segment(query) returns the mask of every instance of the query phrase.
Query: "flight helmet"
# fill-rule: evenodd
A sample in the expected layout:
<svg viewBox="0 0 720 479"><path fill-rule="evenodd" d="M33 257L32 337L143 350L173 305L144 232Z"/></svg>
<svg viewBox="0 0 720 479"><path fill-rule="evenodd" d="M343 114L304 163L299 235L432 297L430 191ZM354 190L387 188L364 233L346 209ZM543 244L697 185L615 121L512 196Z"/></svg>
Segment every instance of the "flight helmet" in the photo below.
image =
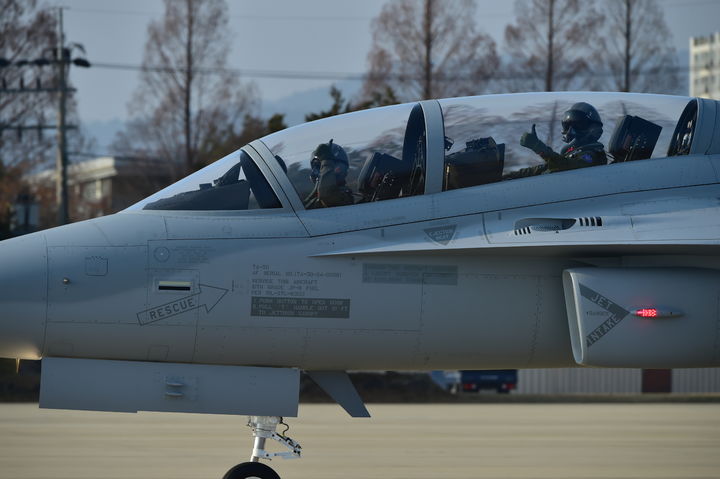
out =
<svg viewBox="0 0 720 479"><path fill-rule="evenodd" d="M578 102L571 106L564 114L562 121L562 138L565 143L569 143L574 140L586 143L594 142L598 140L602 134L602 122L599 114L593 106L584 102Z"/></svg>
<svg viewBox="0 0 720 479"><path fill-rule="evenodd" d="M319 181L321 161L329 155L333 160L335 164L335 173L338 184L344 184L349 168L349 162L347 154L341 146L334 143L332 138L328 143L320 144L313 152L311 159L311 178L313 182Z"/></svg>

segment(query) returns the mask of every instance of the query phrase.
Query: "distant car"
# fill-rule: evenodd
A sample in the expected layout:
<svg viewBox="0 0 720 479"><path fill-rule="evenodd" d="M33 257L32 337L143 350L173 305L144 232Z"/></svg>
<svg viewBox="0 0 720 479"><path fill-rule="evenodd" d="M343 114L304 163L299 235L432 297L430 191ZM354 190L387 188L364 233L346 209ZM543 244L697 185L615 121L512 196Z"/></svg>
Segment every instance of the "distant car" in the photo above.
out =
<svg viewBox="0 0 720 479"><path fill-rule="evenodd" d="M506 394L517 388L517 370L513 369L507 370L461 370L459 382L454 386L454 393L465 393L478 392L481 390L495 390L499 393Z"/></svg>

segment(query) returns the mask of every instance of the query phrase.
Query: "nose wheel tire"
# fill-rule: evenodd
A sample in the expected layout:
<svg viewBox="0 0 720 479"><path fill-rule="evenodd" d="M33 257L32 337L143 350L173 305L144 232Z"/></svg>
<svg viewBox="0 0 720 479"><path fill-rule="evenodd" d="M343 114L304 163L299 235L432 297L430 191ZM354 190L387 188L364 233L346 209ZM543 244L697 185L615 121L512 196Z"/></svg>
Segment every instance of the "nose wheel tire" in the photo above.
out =
<svg viewBox="0 0 720 479"><path fill-rule="evenodd" d="M269 479L280 479L280 477L271 467L259 462L246 462L237 465L228 471L223 477L223 479L244 479L248 478Z"/></svg>

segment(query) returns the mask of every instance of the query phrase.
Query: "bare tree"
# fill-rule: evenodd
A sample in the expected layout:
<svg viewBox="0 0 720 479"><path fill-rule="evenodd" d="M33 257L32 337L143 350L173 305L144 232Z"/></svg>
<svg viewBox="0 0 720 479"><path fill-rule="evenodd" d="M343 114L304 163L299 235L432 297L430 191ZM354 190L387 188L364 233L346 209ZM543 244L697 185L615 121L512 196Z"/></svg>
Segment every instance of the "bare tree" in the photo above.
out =
<svg viewBox="0 0 720 479"><path fill-rule="evenodd" d="M334 85L332 85L329 92L333 102L328 110L322 110L317 113L309 113L305 115L305 121L312 121L337 115L339 114L372 108L397 104L398 102L392 89L388 87L382 92L375 92L366 100L355 103L346 100L343 96L341 91Z"/></svg>
<svg viewBox="0 0 720 479"><path fill-rule="evenodd" d="M392 91L400 101L467 95L482 93L499 65L495 42L487 35L477 30L474 20L476 6L473 0L425 0L421 3L415 0L391 0L385 5L377 18L373 22L373 43L368 56L369 70L363 89L365 98L371 98L379 92Z"/></svg>
<svg viewBox="0 0 720 479"><path fill-rule="evenodd" d="M150 22L143 62L144 70L141 76L141 84L128 108L133 117L125 131L116 138L113 148L120 153L166 160L175 179L216 160L202 146L214 143L206 138L213 133L222 134L226 131L240 128L244 117L255 105L256 94L253 84L243 85L235 74L224 69L229 49L228 11L224 0L165 0L165 14L162 20Z"/></svg>
<svg viewBox="0 0 720 479"><path fill-rule="evenodd" d="M39 7L37 0L0 0L0 56L3 60L0 70L0 230L7 227L11 205L20 191L27 187L23 183L23 177L44 167L49 167L54 163L55 155L56 136L52 131L17 129L34 125L52 126L56 120L57 92L47 91L58 87L57 70L52 63L57 45L55 11ZM69 150L79 151L86 142L79 130L72 130L68 136ZM73 98L69 98L67 104L68 123L78 125L76 104ZM45 205L49 212L55 209L54 200Z"/></svg>
<svg viewBox="0 0 720 479"><path fill-rule="evenodd" d="M277 113L266 119L250 114L246 114L243 119L241 129L237 130L226 128L215 129L212 125L201 143L200 150L206 153L208 158L217 159L221 158L231 153L240 147L252 141L264 136L287 128L284 118L284 114L277 114Z"/></svg>
<svg viewBox="0 0 720 479"><path fill-rule="evenodd" d="M5 89L19 89L21 85L33 88L38 84L46 88L54 86L54 69L47 66L33 66L36 59L52 57L52 52L48 50L55 45L55 19L51 11L38 9L37 1L0 0L0 57L10 64L0 68L0 76L2 80L0 98L0 127L8 128L0 134L0 159L7 169L34 159L38 153L52 145L52 135L41 137L34 132L25 131L24 135L18 134L12 127L41 123L53 118L53 96L49 93L8 93ZM19 66L17 62L30 60L29 64Z"/></svg>
<svg viewBox="0 0 720 479"><path fill-rule="evenodd" d="M678 75L676 51L672 45L672 37L660 7L655 0L608 0L604 4L607 14L606 31L607 47L604 51L602 64L609 74L605 74L607 78L606 88L619 91L669 93L678 91Z"/></svg>
<svg viewBox="0 0 720 479"><path fill-rule="evenodd" d="M515 0L515 23L505 28L505 49L510 57L506 70L506 87L512 91L549 91L573 89L598 89L602 82L592 74L594 57L601 51L602 45L599 34L604 19L594 8L593 4L587 0Z"/></svg>

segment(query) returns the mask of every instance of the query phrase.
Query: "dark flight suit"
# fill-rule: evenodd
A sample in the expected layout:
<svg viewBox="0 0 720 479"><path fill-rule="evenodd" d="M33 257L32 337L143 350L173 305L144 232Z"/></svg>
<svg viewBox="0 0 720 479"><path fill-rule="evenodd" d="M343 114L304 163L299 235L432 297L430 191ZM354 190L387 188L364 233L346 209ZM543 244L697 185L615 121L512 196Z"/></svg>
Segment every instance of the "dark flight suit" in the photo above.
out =
<svg viewBox="0 0 720 479"><path fill-rule="evenodd" d="M594 142L578 146L567 145L558 153L549 149L538 153L546 163L539 165L522 169L503 175L503 179L512 179L533 176L545 173L550 173L607 164L607 158L602 144L598 142Z"/></svg>
<svg viewBox="0 0 720 479"><path fill-rule="evenodd" d="M349 205L355 203L351 189L344 184L338 185L337 177L335 171L335 161L330 159L324 159L321 163L319 178L313 190L304 201L305 208L309 209L338 206Z"/></svg>

